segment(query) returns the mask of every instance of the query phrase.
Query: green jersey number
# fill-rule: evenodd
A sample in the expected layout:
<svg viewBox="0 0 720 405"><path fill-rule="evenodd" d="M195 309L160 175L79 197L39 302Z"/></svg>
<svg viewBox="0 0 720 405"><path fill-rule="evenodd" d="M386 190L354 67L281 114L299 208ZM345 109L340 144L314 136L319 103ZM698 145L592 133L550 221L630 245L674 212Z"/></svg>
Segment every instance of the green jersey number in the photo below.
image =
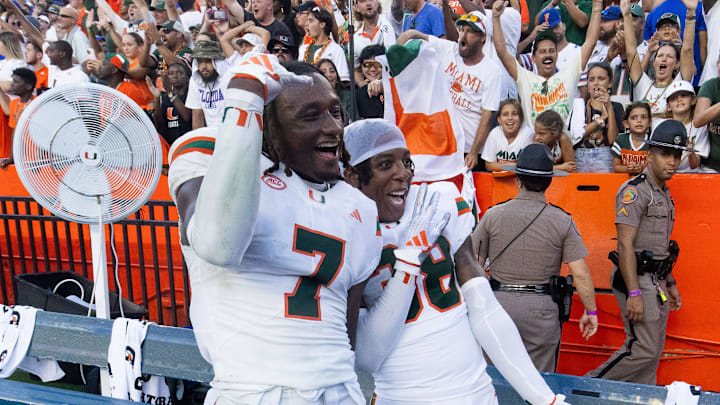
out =
<svg viewBox="0 0 720 405"><path fill-rule="evenodd" d="M441 236L433 247L430 253L423 262L421 266L421 273L425 276L423 282L423 291L429 305L440 312L445 312L459 305L461 300L455 279L454 264L449 242L446 238ZM418 319L423 309L423 305L417 285L406 320L406 324ZM396 259L393 252L395 248L390 246L383 248L379 270L387 266L393 269Z"/></svg>
<svg viewBox="0 0 720 405"><path fill-rule="evenodd" d="M345 240L340 239L296 224L293 241L293 251L308 256L319 256L320 260L313 274L309 276L300 276L293 292L285 294L285 317L320 321L321 317L320 296L320 286L330 286L338 274L344 263Z"/></svg>

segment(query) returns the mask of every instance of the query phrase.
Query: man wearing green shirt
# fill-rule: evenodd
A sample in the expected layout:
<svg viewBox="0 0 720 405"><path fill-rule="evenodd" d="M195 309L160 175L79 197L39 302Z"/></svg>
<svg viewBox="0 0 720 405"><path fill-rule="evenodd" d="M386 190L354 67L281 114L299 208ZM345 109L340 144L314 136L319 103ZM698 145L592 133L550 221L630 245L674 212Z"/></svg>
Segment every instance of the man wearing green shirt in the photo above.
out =
<svg viewBox="0 0 720 405"><path fill-rule="evenodd" d="M702 159L702 165L720 172L720 79L716 77L705 82L700 89L695 110L694 123L695 127L699 128L707 125L711 148L708 158ZM717 66L720 68L720 59Z"/></svg>
<svg viewBox="0 0 720 405"><path fill-rule="evenodd" d="M589 21L592 9L592 0L550 0L543 5L542 11L548 8L557 7L560 13L562 22L566 25L566 30L565 34L567 41L582 46L585 41L586 31ZM536 16L536 24L543 23L538 21Z"/></svg>

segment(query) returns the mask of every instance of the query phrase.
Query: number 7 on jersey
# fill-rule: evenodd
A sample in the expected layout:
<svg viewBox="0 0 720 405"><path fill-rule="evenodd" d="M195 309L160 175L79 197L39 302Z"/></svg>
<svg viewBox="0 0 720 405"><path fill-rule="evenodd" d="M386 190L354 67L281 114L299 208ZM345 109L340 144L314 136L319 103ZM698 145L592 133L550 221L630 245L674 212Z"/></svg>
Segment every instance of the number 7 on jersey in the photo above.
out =
<svg viewBox="0 0 720 405"><path fill-rule="evenodd" d="M321 285L330 286L338 274L344 263L344 257L345 241L335 237L299 225L295 225L293 240L293 251L308 256L320 256L315 272L309 276L300 276L293 293L285 293L285 317L321 321L320 292Z"/></svg>

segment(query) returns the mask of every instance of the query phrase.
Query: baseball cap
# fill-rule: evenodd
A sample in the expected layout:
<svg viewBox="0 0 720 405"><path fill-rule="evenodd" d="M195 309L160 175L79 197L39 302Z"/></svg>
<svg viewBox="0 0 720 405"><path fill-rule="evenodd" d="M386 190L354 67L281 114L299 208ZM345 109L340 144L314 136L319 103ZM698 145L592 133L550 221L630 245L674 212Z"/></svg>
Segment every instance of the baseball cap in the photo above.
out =
<svg viewBox="0 0 720 405"><path fill-rule="evenodd" d="M601 14L601 19L610 20L618 20L620 19L622 15L620 7L616 6L608 6Z"/></svg>
<svg viewBox="0 0 720 405"><path fill-rule="evenodd" d="M667 90L666 100L670 98L673 95L677 93L684 92L690 93L694 95L695 93L694 89L691 83L683 80L679 80L672 83Z"/></svg>
<svg viewBox="0 0 720 405"><path fill-rule="evenodd" d="M384 119L366 119L353 122L344 129L344 142L347 150L350 154L350 165L355 166L369 159L374 156L392 149L401 148L407 149L404 135L397 126Z"/></svg>
<svg viewBox="0 0 720 405"><path fill-rule="evenodd" d="M549 24L549 28L552 28L558 25L561 21L561 17L558 9L554 8L550 8L545 10L539 14L539 23L544 23L545 22Z"/></svg>
<svg viewBox="0 0 720 405"><path fill-rule="evenodd" d="M173 31L177 31L182 33L184 32L182 24L178 21L167 21L167 22L161 25L161 28L166 30Z"/></svg>
<svg viewBox="0 0 720 405"><path fill-rule="evenodd" d="M635 16L641 17L645 18L645 13L640 4L634 3L631 6L630 10L632 15Z"/></svg>
<svg viewBox="0 0 720 405"><path fill-rule="evenodd" d="M251 33L245 33L237 40L238 44L240 42L246 42L253 46L261 46L263 45L262 40L257 34Z"/></svg>
<svg viewBox="0 0 720 405"><path fill-rule="evenodd" d="M38 18L39 21L42 21L48 24L50 24L51 23L49 19L46 15L40 15Z"/></svg>
<svg viewBox="0 0 720 405"><path fill-rule="evenodd" d="M133 5L133 1L131 0L124 0L122 4L122 5L127 6L131 5L132 3Z"/></svg>
<svg viewBox="0 0 720 405"><path fill-rule="evenodd" d="M268 44L268 48L272 48L272 47L276 42L288 47L296 47L296 45L292 36L289 36L281 34L275 34L271 39Z"/></svg>
<svg viewBox="0 0 720 405"><path fill-rule="evenodd" d="M129 66L129 62L127 58L123 55L118 53L109 53L106 59L120 70L123 72L127 72Z"/></svg>
<svg viewBox="0 0 720 405"><path fill-rule="evenodd" d="M460 27L464 25L468 25L469 26L476 31L484 33L486 32L484 21L484 15L477 11L470 12L472 13L462 15L456 22L456 27Z"/></svg>
<svg viewBox="0 0 720 405"><path fill-rule="evenodd" d="M664 121L658 125L652 133L649 139L645 140L644 142L649 145L669 148L683 150L690 150L687 146L687 132L684 124L676 120L669 119Z"/></svg>
<svg viewBox="0 0 720 405"><path fill-rule="evenodd" d="M37 29L39 29L39 20L34 17L30 15L26 15L25 18L28 22L29 22Z"/></svg>
<svg viewBox="0 0 720 405"><path fill-rule="evenodd" d="M656 29L662 22L668 22L668 21L678 26L679 27L681 26L679 18L676 14L668 12L661 15L659 19L657 21L655 25Z"/></svg>
<svg viewBox="0 0 720 405"><path fill-rule="evenodd" d="M300 13L305 11L309 11L315 7L318 7L318 4L314 1L307 1L305 2L304 2L298 6L297 13Z"/></svg>
<svg viewBox="0 0 720 405"><path fill-rule="evenodd" d="M59 8L57 5L53 4L49 6L47 10L47 13L54 14L59 14L60 9Z"/></svg>
<svg viewBox="0 0 720 405"><path fill-rule="evenodd" d="M165 1L158 1L150 4L149 10L154 11L165 11L166 9L166 5Z"/></svg>
<svg viewBox="0 0 720 405"><path fill-rule="evenodd" d="M190 25L189 30L194 30L192 29L199 31L201 29L201 25L200 24L196 24L191 26Z"/></svg>

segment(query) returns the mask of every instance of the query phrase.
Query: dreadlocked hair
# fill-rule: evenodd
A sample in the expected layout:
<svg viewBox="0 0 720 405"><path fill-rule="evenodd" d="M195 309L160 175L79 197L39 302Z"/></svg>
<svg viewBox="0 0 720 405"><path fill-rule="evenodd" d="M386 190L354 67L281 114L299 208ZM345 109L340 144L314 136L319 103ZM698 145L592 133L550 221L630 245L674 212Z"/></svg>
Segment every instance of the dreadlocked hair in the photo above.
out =
<svg viewBox="0 0 720 405"><path fill-rule="evenodd" d="M280 169L280 162L286 160L285 154L280 144L280 134L282 130L277 107L277 98L264 107L262 151L265 156L273 162L273 165L264 171L264 174L269 174ZM284 66L288 71L297 75L301 75L310 76L316 73L326 80L323 74L316 66L302 62L290 62ZM340 139L340 161L344 167L349 167L350 155L345 146L344 139ZM283 172L288 176L292 176L292 171L287 165ZM346 118L343 112L343 125L345 125Z"/></svg>

